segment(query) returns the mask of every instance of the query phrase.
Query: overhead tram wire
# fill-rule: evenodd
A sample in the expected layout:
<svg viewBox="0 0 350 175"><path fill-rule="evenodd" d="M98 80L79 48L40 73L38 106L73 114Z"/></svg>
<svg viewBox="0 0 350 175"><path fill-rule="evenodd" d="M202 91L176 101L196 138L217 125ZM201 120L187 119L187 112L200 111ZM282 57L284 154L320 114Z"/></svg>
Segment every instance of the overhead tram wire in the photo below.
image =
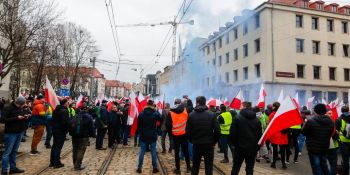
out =
<svg viewBox="0 0 350 175"><path fill-rule="evenodd" d="M108 16L109 22L111 27L112 33L114 44L117 54L118 61L119 59L120 61L121 52L120 54L120 49L118 48L119 46L119 41L118 39L118 43L116 37L116 32L115 32L116 30L114 24L115 26L115 20L114 20L113 24L112 22L111 15L109 11L109 6L107 2L107 0L105 0L105 3ZM115 19L115 18L114 15L114 11L113 13L113 19ZM116 73L116 77L118 76L118 72ZM117 68L117 70L119 69L119 65ZM111 2L110 0L110 5L112 5ZM119 60L118 62L120 62Z"/></svg>
<svg viewBox="0 0 350 175"><path fill-rule="evenodd" d="M117 48L119 49L118 52L119 50L118 60L119 64L117 66L116 77L117 77L119 72L120 66L121 54L119 42L118 32L116 27L116 23L114 11L114 7L112 1L113 0L110 0L110 3L112 14L114 27L113 27L115 31L115 33L117 44Z"/></svg>
<svg viewBox="0 0 350 175"><path fill-rule="evenodd" d="M180 19L178 23L180 23L188 11L190 6L192 5L193 1L194 0L191 0L189 4L186 8L186 10L185 7L186 0L184 0L174 20L175 23L176 21L176 20L181 11L182 8L185 9L183 12L183 14ZM168 40L166 45L163 49L161 53L159 53L159 50L156 56L153 60L152 62L154 62L151 66L151 67L147 69L148 70L143 72L145 72L149 71L151 69L155 66L156 62L155 63L156 58L161 56L165 50L166 47L170 41L171 38L168 39L170 40ZM170 30L169 31L170 33Z"/></svg>

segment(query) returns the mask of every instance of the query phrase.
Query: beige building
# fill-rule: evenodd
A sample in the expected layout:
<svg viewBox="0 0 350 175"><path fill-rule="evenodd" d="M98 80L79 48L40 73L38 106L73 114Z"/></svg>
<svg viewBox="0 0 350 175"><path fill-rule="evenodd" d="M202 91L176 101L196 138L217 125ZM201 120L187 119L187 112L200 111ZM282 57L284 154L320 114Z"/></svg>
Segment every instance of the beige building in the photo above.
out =
<svg viewBox="0 0 350 175"><path fill-rule="evenodd" d="M349 32L350 14L350 6L340 6L336 3L326 4L322 1L296 0L270 0L261 4L253 10L244 10L241 16L234 17L234 21L226 23L225 27L220 27L219 31L208 37L207 42L200 47L206 60L208 67L215 67L219 75L206 77L206 85L214 88L217 82L225 82L236 89L243 88L245 98L253 101L257 101L260 84L263 82L268 92L268 102L276 100L281 89L293 96L298 91L300 103L305 104L306 99L314 95L319 103L322 98L330 101L338 97L347 101L347 93L350 86L350 36Z"/></svg>
<svg viewBox="0 0 350 175"><path fill-rule="evenodd" d="M131 90L132 89L132 85L129 83L122 82L117 80L106 80L105 85L105 96L108 97L117 97L119 98L124 97L128 97Z"/></svg>

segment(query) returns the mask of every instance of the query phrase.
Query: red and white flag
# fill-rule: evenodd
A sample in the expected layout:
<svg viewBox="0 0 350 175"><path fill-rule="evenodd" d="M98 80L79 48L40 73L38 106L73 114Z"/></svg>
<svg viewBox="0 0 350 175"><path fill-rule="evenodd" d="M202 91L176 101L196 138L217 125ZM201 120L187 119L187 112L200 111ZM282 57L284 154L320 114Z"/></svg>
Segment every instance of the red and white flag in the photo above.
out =
<svg viewBox="0 0 350 175"><path fill-rule="evenodd" d="M346 105L344 103L342 100L340 103L339 101L337 105L332 107L331 109L332 113L332 118L333 122L335 122L337 118L338 119L341 115L342 114L341 112L341 108Z"/></svg>
<svg viewBox="0 0 350 175"><path fill-rule="evenodd" d="M238 93L233 99L230 105L231 110L232 109L236 109L239 110L241 109L241 105L244 100L243 95L241 89L240 89Z"/></svg>
<svg viewBox="0 0 350 175"><path fill-rule="evenodd" d="M315 96L314 96L310 98L308 98L307 103L307 107L309 110L312 109L313 105L313 102L315 98Z"/></svg>
<svg viewBox="0 0 350 175"><path fill-rule="evenodd" d="M207 105L208 107L211 106L216 106L214 107L219 106L222 104L221 100L213 98L212 98L207 101Z"/></svg>
<svg viewBox="0 0 350 175"><path fill-rule="evenodd" d="M226 105L224 106L229 106L230 104L230 103L226 97L222 100L222 104Z"/></svg>
<svg viewBox="0 0 350 175"><path fill-rule="evenodd" d="M58 97L57 96L47 76L46 77L46 83L45 94L46 100L51 106L53 110L54 110L59 103Z"/></svg>
<svg viewBox="0 0 350 175"><path fill-rule="evenodd" d="M129 96L129 102L130 102L128 114L128 118L127 123L128 125L132 125L133 124L135 119L138 115L139 113L137 107L136 100L136 96L134 92L131 92Z"/></svg>
<svg viewBox="0 0 350 175"><path fill-rule="evenodd" d="M278 98L277 102L282 103L284 99L284 94L283 89L282 89Z"/></svg>
<svg viewBox="0 0 350 175"><path fill-rule="evenodd" d="M284 99L284 100L281 104L274 117L270 122L267 127L267 128L260 139L258 143L260 145L261 145L274 134L283 130L284 129L290 128L292 126L298 125L303 123L303 119L298 109L298 108L290 97L288 97Z"/></svg>
<svg viewBox="0 0 350 175"><path fill-rule="evenodd" d="M265 106L265 98L267 94L266 93L266 89L265 91L264 87L262 83L261 88L259 94L257 106L260 108L264 108Z"/></svg>

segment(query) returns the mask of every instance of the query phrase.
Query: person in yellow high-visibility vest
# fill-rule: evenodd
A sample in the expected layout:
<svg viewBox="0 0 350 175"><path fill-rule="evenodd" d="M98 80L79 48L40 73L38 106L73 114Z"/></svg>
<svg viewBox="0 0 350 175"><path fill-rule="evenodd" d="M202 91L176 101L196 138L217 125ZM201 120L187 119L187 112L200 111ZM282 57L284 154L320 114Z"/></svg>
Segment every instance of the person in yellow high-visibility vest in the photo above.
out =
<svg viewBox="0 0 350 175"><path fill-rule="evenodd" d="M297 125L290 127L290 131L289 138L290 136L289 140L293 142L289 142L289 149L292 149L290 148L294 147L294 163L299 163L298 160L300 150L299 149L298 138L301 132L301 125ZM288 151L286 162L287 164L289 163L289 159L291 154L291 150L289 150Z"/></svg>
<svg viewBox="0 0 350 175"><path fill-rule="evenodd" d="M350 148L350 135L349 137L350 131L349 133L350 120L349 107L347 106L345 106L341 108L341 116L337 119L335 123L336 127L337 132L338 131L341 144L340 149L340 150L342 157L343 165L342 163L343 169L343 174L345 175L349 175L349 168Z"/></svg>
<svg viewBox="0 0 350 175"><path fill-rule="evenodd" d="M230 133L230 129L232 122L232 116L230 112L228 112L225 105L221 104L220 107L221 113L218 117L218 121L220 125L221 132L220 141L221 145L221 149L224 153L224 159L219 162L224 163L229 163L228 152L228 148L230 148L231 152L232 153L233 153L233 149L232 144L229 138Z"/></svg>
<svg viewBox="0 0 350 175"><path fill-rule="evenodd" d="M326 157L329 163L330 167L330 174L332 175L336 175L337 173L337 169L338 155L337 155L339 147L339 135L336 129L334 129L334 131L330 141L330 146L326 154ZM328 110L330 111L327 111L326 115L332 118L332 110Z"/></svg>

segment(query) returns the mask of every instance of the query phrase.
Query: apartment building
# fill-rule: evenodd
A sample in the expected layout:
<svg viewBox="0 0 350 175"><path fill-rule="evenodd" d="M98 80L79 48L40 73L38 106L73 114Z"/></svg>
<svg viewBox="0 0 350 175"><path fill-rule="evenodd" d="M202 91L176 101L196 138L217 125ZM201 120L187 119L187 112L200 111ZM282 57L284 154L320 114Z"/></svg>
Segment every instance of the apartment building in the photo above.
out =
<svg viewBox="0 0 350 175"><path fill-rule="evenodd" d="M224 82L232 87L237 91L242 88L245 98L253 101L257 100L260 84L263 82L269 94L267 100L271 102L277 99L281 88L288 94L293 96L298 91L300 103L304 105L307 98L315 96L316 102L320 102L322 98L331 101L338 97L347 102L348 92L350 85L350 36L349 32L350 14L350 5L341 6L335 3L326 4L322 1L296 0L268 0L252 10L243 10L242 16L235 16L232 22L228 22L216 32L209 36L206 42L200 48L205 58L208 67L215 67L219 76L207 75L206 80L206 85L213 88L217 82Z"/></svg>

